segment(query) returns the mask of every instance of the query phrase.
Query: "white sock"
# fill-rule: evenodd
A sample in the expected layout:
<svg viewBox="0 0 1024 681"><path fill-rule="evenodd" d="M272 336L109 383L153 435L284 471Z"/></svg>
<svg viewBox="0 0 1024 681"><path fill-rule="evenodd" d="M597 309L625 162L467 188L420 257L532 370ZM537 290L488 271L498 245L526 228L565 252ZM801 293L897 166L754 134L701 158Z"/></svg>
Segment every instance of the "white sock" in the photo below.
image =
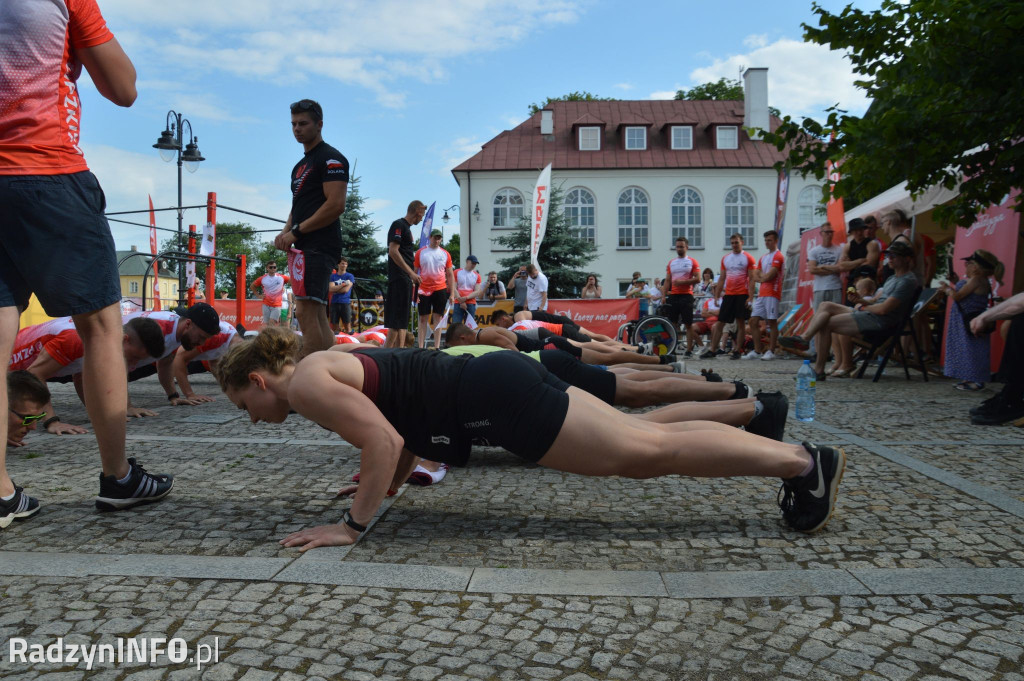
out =
<svg viewBox="0 0 1024 681"><path fill-rule="evenodd" d="M13 499L17 492L15 492L17 491L13 492L8 496L0 496L0 500L5 501L10 501Z"/></svg>
<svg viewBox="0 0 1024 681"><path fill-rule="evenodd" d="M764 409L764 405L759 399L755 399L754 407L755 411L754 418L757 418L762 413Z"/></svg>
<svg viewBox="0 0 1024 681"><path fill-rule="evenodd" d="M124 484L128 482L131 476L132 472L130 466L129 472L127 475L117 481L118 484Z"/></svg>

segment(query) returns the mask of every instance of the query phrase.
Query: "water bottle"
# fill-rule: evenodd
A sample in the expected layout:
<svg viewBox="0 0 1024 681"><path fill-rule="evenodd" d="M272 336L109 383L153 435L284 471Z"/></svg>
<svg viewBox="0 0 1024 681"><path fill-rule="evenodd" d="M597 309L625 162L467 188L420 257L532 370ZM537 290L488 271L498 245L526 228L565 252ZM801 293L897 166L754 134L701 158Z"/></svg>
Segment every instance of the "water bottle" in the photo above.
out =
<svg viewBox="0 0 1024 681"><path fill-rule="evenodd" d="M801 421L809 422L814 420L815 410L816 373L810 365L810 360L805 359L802 364L797 374L796 418Z"/></svg>

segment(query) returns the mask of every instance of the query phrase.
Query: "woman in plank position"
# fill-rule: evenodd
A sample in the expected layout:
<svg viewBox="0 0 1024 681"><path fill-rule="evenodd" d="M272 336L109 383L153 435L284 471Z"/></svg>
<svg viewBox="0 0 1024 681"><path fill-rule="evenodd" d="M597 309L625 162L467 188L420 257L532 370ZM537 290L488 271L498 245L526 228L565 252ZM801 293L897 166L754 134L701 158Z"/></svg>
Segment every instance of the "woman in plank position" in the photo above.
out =
<svg viewBox="0 0 1024 681"><path fill-rule="evenodd" d="M702 421L668 424L642 423L548 373L540 364L511 351L470 358L414 349L376 349L372 352L317 352L297 363L299 339L290 330L269 326L253 340L233 346L218 367L219 382L230 400L257 422L281 423L294 410L361 449L359 486L352 505L339 524L320 526L294 532L280 543L302 549L354 543L387 495L407 480L418 457L462 467L467 462L473 440L482 440L547 468L590 476L620 476L641 479L677 474L698 477L766 476L783 478L781 507L786 524L807 534L822 529L831 517L846 458L842 449L782 443L716 423ZM500 386L502 400L494 400L494 386Z"/></svg>

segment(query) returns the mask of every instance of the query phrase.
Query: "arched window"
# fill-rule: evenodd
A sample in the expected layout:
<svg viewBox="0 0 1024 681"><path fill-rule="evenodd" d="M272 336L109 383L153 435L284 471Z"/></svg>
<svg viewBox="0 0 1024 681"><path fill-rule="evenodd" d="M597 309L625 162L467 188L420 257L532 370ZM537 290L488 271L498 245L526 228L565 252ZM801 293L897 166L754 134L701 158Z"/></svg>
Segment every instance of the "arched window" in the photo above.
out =
<svg viewBox="0 0 1024 681"><path fill-rule="evenodd" d="M725 212L725 234L724 247L728 248L730 239L733 234L739 232L743 238L744 243L748 245L754 243L755 227L755 199L753 194L748 188L737 186L728 190L725 196L724 206Z"/></svg>
<svg viewBox="0 0 1024 681"><path fill-rule="evenodd" d="M810 185L801 190L798 196L798 227L800 233L810 228L815 227L825 221L826 209L822 201L822 186Z"/></svg>
<svg viewBox="0 0 1024 681"><path fill-rule="evenodd" d="M649 201L645 192L638 188L628 188L620 194L618 201L618 248L649 248Z"/></svg>
<svg viewBox="0 0 1024 681"><path fill-rule="evenodd" d="M702 200L700 195L693 187L682 187L673 194L671 206L671 239L670 248L674 248L676 238L684 236L687 240L690 248L703 248L703 219Z"/></svg>
<svg viewBox="0 0 1024 681"><path fill-rule="evenodd" d="M563 212L569 223L570 229L582 240L594 243L596 239L595 230L595 201L594 196L588 189L577 187L566 192L563 207Z"/></svg>
<svg viewBox="0 0 1024 681"><path fill-rule="evenodd" d="M496 193L493 200L493 227L498 228L514 228L519 220L524 214L524 199L520 192L511 188L503 188Z"/></svg>

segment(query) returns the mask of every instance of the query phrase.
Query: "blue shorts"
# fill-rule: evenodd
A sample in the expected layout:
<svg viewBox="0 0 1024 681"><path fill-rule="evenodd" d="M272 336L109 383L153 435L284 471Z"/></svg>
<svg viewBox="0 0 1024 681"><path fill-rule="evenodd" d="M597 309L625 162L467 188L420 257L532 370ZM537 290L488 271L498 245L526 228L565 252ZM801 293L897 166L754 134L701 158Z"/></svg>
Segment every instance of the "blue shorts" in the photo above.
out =
<svg viewBox="0 0 1024 681"><path fill-rule="evenodd" d="M115 247L105 215L105 198L97 179L90 171L64 175L32 176L0 176L0 307L26 307L33 292L48 315L54 317L82 314L98 310L120 302L121 296Z"/></svg>

